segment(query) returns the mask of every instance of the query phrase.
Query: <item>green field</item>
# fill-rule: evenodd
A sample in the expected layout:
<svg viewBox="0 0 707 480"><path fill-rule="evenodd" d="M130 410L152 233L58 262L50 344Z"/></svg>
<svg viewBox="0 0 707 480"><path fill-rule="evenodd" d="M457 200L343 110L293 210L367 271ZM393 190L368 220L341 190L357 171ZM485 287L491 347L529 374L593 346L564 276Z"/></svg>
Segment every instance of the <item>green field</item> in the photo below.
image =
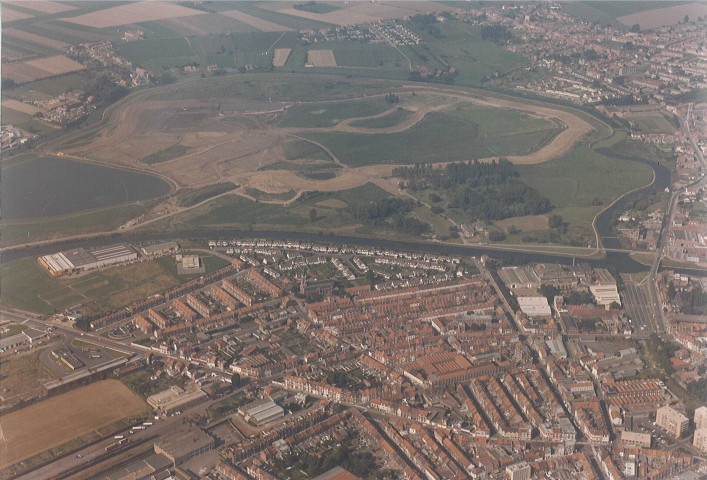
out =
<svg viewBox="0 0 707 480"><path fill-rule="evenodd" d="M562 3L562 11L567 14L591 22L595 22L603 24L610 24L618 28L629 28L616 20L619 17L649 10L681 5L690 2L674 1L647 1L635 0L633 1L614 1L610 2L598 1L566 2Z"/></svg>
<svg viewBox="0 0 707 480"><path fill-rule="evenodd" d="M352 122L349 124L353 127L376 129L392 127L404 121L412 116L413 112L400 107L392 112L383 116L377 118L358 120Z"/></svg>
<svg viewBox="0 0 707 480"><path fill-rule="evenodd" d="M149 155L145 157L140 160L141 162L150 165L165 162L182 156L190 149L182 145L173 145L171 146Z"/></svg>
<svg viewBox="0 0 707 480"><path fill-rule="evenodd" d="M402 132L387 134L358 134L333 132L301 134L328 147L342 162L352 166L383 164L412 164L422 162L436 163L467 160L497 156L524 154L537 150L559 132L559 128L552 122L534 117L519 115L517 111L500 109L480 111L476 119L472 109L461 108L451 112L432 112L416 125ZM493 124L506 123L495 130L486 124L487 119Z"/></svg>
<svg viewBox="0 0 707 480"><path fill-rule="evenodd" d="M33 117L26 113L11 109L3 106L0 114L3 125L7 125L11 124L16 126L20 126L31 119Z"/></svg>
<svg viewBox="0 0 707 480"><path fill-rule="evenodd" d="M283 127L316 128L330 127L346 119L376 115L387 110L392 106L380 97L371 99L346 101L342 102L326 102L294 105L288 108L286 113L279 125Z"/></svg>
<svg viewBox="0 0 707 480"><path fill-rule="evenodd" d="M185 189L180 192L177 197L177 204L180 206L187 207L195 205L205 200L236 188L236 185L231 182L223 182L195 189Z"/></svg>
<svg viewBox="0 0 707 480"><path fill-rule="evenodd" d="M390 194L373 184L369 183L360 187L336 192L306 192L298 200L287 206L252 201L239 195L226 195L204 205L161 222L150 228L172 229L222 226L227 225L250 226L259 226L273 228L291 228L306 229L315 231L334 228L355 229L361 225L351 216L349 209L370 202L390 197ZM313 208L317 210L317 216L314 222L310 218L310 213Z"/></svg>
<svg viewBox="0 0 707 480"><path fill-rule="evenodd" d="M561 215L565 222L569 222L569 233L579 238L594 239L590 224L596 214L621 195L631 190L649 184L652 178L652 170L648 166L634 162L624 161L603 156L589 149L584 145L580 145L562 157L535 165L516 165L522 181L535 188L550 200L555 208L549 213ZM593 205L596 198L600 201L601 205Z"/></svg>
<svg viewBox="0 0 707 480"><path fill-rule="evenodd" d="M294 7L295 9L307 12L319 14L325 14L334 11L338 10L342 7L335 5L324 3L320 3L312 1L308 1L310 2L296 4Z"/></svg>
<svg viewBox="0 0 707 480"><path fill-rule="evenodd" d="M73 235L101 231L108 231L119 227L129 220L137 217L145 211L144 207L134 204L109 208L98 211L27 222L9 223L5 222L0 225L2 229L1 245L9 245L50 238L57 236Z"/></svg>
<svg viewBox="0 0 707 480"><path fill-rule="evenodd" d="M327 153L318 146L302 140L287 141L283 146L283 150L286 160L298 160L302 159L331 161L331 159Z"/></svg>
<svg viewBox="0 0 707 480"><path fill-rule="evenodd" d="M660 114L655 114L657 115L645 116L626 117L626 120L636 125L637 129L642 133L651 134L671 134L675 132L677 127L664 116Z"/></svg>
<svg viewBox="0 0 707 480"><path fill-rule="evenodd" d="M165 271L157 261L143 262L89 273L78 277L53 278L40 266L34 257L5 264L0 271L2 278L3 303L18 308L44 314L51 314L82 303L90 311L95 313L111 311L152 294L168 289L177 284L176 269L174 275Z"/></svg>
<svg viewBox="0 0 707 480"><path fill-rule="evenodd" d="M293 190L281 193L271 193L265 192L256 188L246 187L245 190L246 194L250 196L259 201L286 201L290 199L295 195L295 191Z"/></svg>
<svg viewBox="0 0 707 480"><path fill-rule="evenodd" d="M259 8L259 2L245 1L240 1L228 4L234 8L232 8L248 14L276 24L284 26L296 30L319 29L329 27L333 27L334 25L327 23L281 13L263 8Z"/></svg>

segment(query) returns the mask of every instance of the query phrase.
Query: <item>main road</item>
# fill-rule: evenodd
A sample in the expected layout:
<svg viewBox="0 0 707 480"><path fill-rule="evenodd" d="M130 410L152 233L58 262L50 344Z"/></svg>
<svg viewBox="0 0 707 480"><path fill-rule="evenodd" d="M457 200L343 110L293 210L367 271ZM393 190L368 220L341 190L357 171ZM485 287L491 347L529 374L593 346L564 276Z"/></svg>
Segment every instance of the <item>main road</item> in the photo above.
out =
<svg viewBox="0 0 707 480"><path fill-rule="evenodd" d="M648 284L649 300L653 310L653 331L660 333L666 333L665 323L657 285L657 275L661 260L665 253L665 249L667 245L673 219L679 197L682 189L675 189L672 194L669 206L660 231L655 258L650 270ZM690 120L693 104L688 104L688 111L684 120L680 118L680 128L686 139L688 139L692 146L696 156L702 167L702 178L688 186L707 186L707 162L690 129Z"/></svg>

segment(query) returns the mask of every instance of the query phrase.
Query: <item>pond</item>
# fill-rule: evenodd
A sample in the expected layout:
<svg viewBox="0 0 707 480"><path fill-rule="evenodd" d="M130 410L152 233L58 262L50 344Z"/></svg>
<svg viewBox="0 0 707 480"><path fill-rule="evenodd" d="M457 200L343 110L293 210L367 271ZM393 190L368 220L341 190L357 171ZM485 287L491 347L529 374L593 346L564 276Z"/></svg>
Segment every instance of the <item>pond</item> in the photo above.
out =
<svg viewBox="0 0 707 480"><path fill-rule="evenodd" d="M1 181L2 219L7 220L21 220L70 214L80 211L153 199L170 193L170 185L156 176L70 160L65 158L45 156L47 157L32 157L17 163L3 167Z"/></svg>

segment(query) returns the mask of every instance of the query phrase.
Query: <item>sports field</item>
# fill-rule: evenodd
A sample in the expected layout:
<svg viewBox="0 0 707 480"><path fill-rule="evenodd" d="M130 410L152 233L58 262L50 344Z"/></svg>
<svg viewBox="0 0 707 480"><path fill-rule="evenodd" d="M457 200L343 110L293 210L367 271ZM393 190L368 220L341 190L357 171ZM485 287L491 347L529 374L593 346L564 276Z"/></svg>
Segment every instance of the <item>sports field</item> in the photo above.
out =
<svg viewBox="0 0 707 480"><path fill-rule="evenodd" d="M0 422L5 438L1 446L3 453L0 457L0 468L4 468L17 462L63 444L73 439L127 417L141 415L150 409L141 399L121 383L115 380L105 380L88 385L58 396L44 400L36 404L0 417Z"/></svg>

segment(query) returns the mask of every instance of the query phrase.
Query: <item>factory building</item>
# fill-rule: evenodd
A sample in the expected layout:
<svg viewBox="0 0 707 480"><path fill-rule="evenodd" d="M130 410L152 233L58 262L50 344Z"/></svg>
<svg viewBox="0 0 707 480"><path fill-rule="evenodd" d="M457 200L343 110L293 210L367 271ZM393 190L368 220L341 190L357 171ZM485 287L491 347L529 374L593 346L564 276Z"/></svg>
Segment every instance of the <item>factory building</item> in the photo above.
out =
<svg viewBox="0 0 707 480"><path fill-rule="evenodd" d="M44 268L54 277L73 274L104 267L111 265L128 262L137 259L137 253L129 246L125 244L114 245L87 250L83 248L77 248L39 257L38 262Z"/></svg>

